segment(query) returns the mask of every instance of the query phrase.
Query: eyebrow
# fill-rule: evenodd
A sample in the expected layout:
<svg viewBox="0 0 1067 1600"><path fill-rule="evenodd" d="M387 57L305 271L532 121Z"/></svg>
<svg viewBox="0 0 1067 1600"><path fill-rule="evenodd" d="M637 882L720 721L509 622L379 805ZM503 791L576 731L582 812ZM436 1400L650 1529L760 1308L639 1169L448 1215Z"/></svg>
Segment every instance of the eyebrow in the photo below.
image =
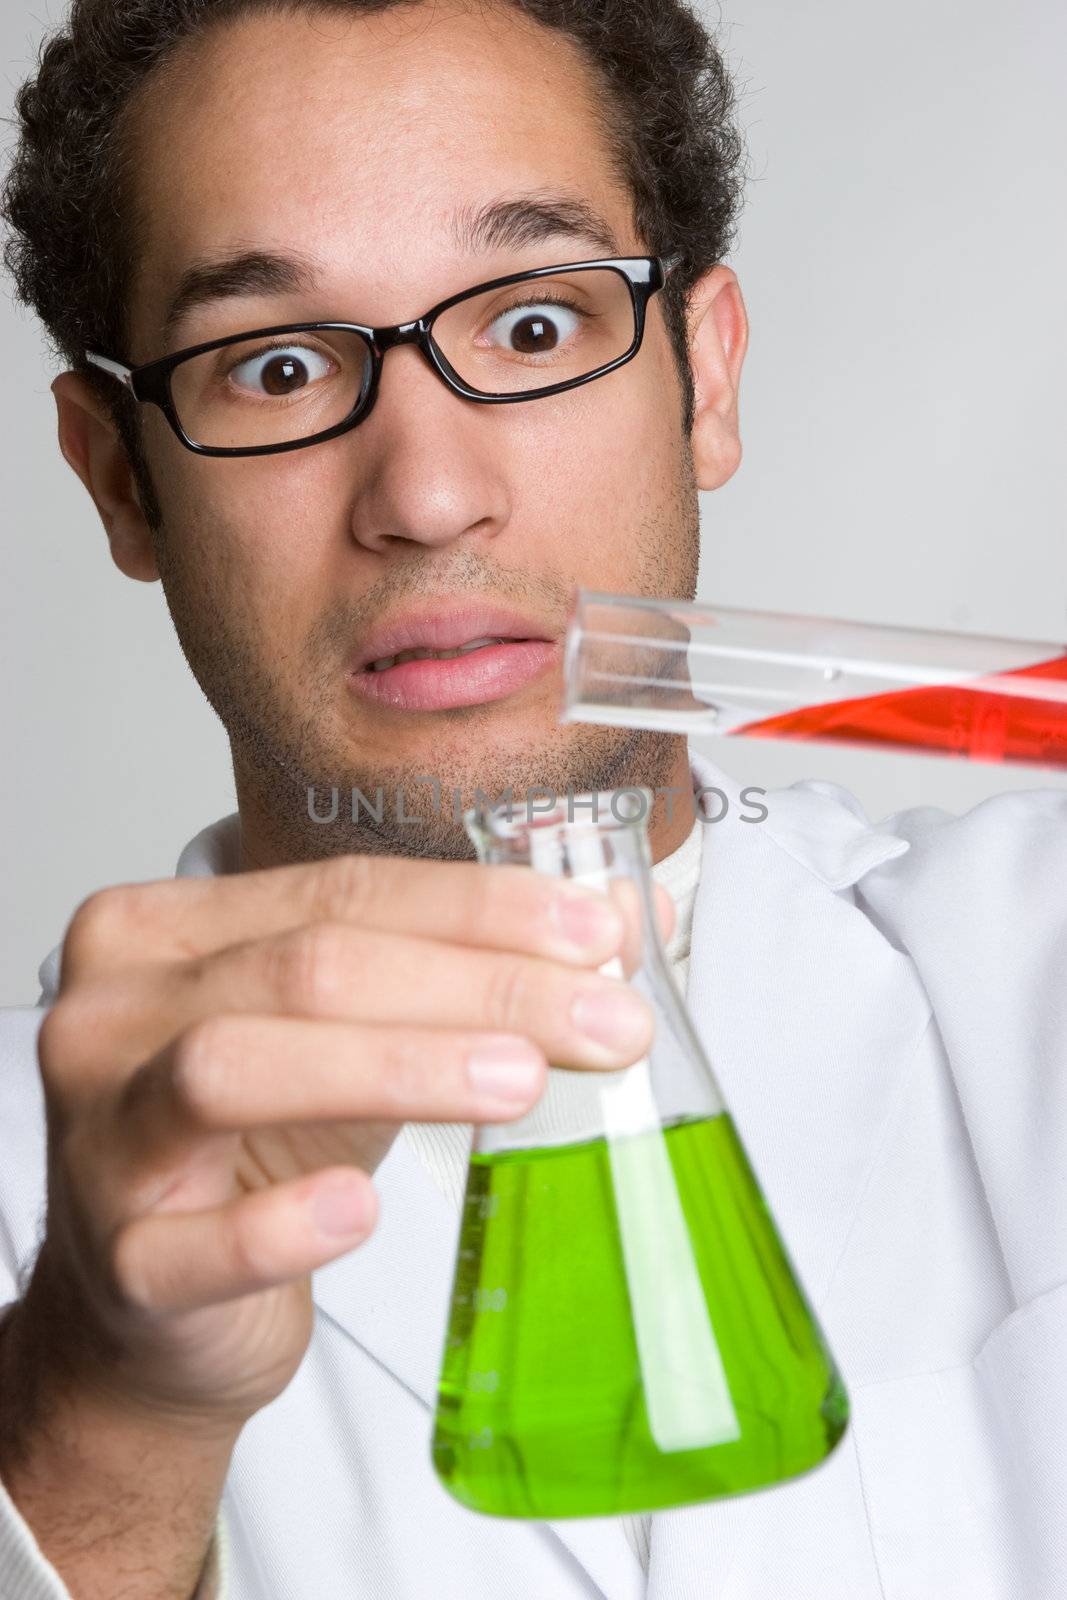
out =
<svg viewBox="0 0 1067 1600"><path fill-rule="evenodd" d="M167 342L192 310L224 299L252 295L273 295L310 290L316 281L316 269L312 260L299 254L260 250L238 250L195 260L183 272L167 305L163 321L163 337Z"/></svg>
<svg viewBox="0 0 1067 1600"><path fill-rule="evenodd" d="M568 238L615 258L621 249L608 223L586 201L563 194L540 191L531 194L461 209L452 215L450 230L455 246L472 254L499 249L519 249L555 238ZM183 271L165 309L162 330L167 342L194 309L233 297L309 292L317 285L317 267L313 258L296 251L236 250L197 258Z"/></svg>
<svg viewBox="0 0 1067 1600"><path fill-rule="evenodd" d="M499 248L519 248L558 236L572 238L617 257L621 251L609 224L585 201L564 195L541 191L509 200L499 200L477 209L467 208L453 215L452 233L457 246L472 253Z"/></svg>

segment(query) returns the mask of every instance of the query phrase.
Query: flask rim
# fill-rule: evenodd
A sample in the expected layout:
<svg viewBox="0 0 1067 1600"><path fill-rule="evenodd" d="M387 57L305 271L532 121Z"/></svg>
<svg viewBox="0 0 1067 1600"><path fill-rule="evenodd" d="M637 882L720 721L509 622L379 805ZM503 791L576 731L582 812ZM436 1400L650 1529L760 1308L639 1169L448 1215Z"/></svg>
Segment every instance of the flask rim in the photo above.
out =
<svg viewBox="0 0 1067 1600"><path fill-rule="evenodd" d="M551 808L531 814L529 798L526 802L510 800L492 807L472 807L464 813L464 826L471 837L485 837L495 841L515 841L535 831L541 833L549 830L570 834L586 832L600 836L613 833L643 831L653 808L655 796L645 784L619 785L611 790L586 791L557 798ZM633 814L618 815L616 804L618 796L641 797L640 807L633 805Z"/></svg>

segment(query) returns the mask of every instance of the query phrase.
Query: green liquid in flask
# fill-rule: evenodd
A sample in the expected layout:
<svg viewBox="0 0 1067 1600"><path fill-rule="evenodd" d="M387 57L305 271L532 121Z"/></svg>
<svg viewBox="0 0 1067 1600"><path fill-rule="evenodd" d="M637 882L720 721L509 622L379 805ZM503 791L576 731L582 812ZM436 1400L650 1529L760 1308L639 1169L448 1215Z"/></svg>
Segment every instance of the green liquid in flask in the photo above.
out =
<svg viewBox="0 0 1067 1600"><path fill-rule="evenodd" d="M666 1150L695 1267L706 1341L726 1407L718 1442L693 1444L685 1436L694 1372L664 1366L645 1374L613 1183L613 1159L605 1137L554 1147L472 1155L432 1445L434 1468L454 1498L482 1513L537 1519L624 1514L698 1502L765 1487L803 1473L826 1459L846 1429L849 1399L796 1278L727 1112L613 1141L616 1174ZM657 1315L656 1269L647 1250L637 1296ZM674 1404L677 1438L661 1423ZM658 1149L634 1149L640 1141L654 1141Z"/></svg>

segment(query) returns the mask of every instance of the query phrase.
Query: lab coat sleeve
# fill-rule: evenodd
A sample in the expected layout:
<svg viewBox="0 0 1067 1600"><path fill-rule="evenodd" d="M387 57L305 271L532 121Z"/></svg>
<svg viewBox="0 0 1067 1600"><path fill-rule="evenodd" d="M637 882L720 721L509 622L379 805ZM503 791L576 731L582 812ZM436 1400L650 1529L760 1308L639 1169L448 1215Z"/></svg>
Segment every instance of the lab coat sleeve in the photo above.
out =
<svg viewBox="0 0 1067 1600"><path fill-rule="evenodd" d="M0 1591L7 1600L71 1600L70 1594L55 1569L40 1551L32 1532L14 1505L0 1480Z"/></svg>
<svg viewBox="0 0 1067 1600"><path fill-rule="evenodd" d="M0 1592L6 1600L72 1600L72 1596L56 1570L40 1550L33 1532L12 1501L0 1480ZM227 1539L223 1515L220 1511L213 1542L201 1582L191 1600L228 1600L228 1568Z"/></svg>

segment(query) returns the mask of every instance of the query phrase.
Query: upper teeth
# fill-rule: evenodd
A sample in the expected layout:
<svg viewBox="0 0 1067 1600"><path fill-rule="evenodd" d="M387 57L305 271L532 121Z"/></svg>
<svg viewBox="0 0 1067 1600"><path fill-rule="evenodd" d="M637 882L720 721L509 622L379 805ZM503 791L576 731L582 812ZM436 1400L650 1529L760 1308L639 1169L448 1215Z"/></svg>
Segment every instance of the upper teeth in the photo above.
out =
<svg viewBox="0 0 1067 1600"><path fill-rule="evenodd" d="M482 638L452 649L438 650L422 647L404 650L393 656L380 658L370 663L367 670L383 671L396 664L411 660L432 658L437 659L449 659L487 645L505 642L503 638Z"/></svg>

